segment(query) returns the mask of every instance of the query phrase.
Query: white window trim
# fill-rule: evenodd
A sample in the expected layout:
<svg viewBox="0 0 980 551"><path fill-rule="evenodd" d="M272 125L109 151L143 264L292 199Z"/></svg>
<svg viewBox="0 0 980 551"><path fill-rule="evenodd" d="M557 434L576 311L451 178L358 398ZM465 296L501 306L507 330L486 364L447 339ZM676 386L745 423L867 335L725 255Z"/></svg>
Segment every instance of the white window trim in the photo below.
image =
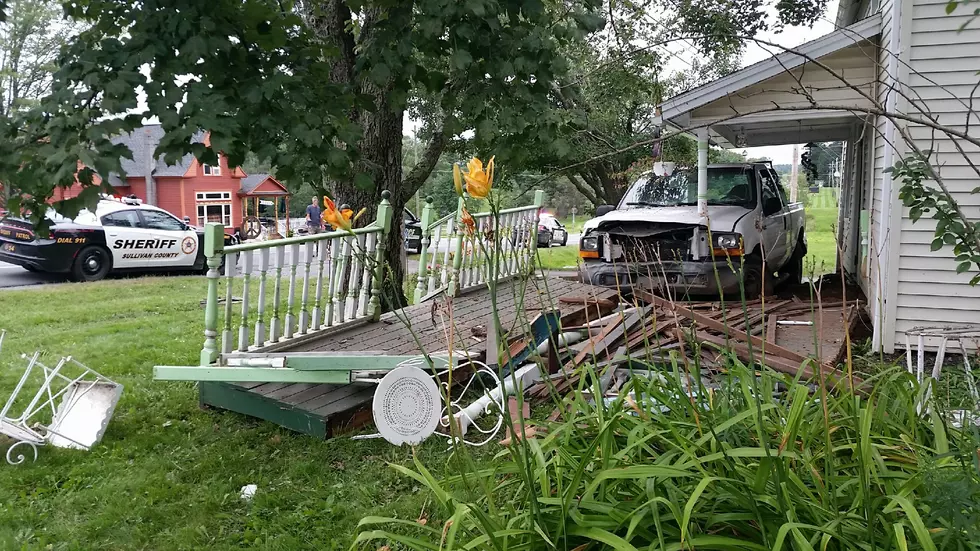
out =
<svg viewBox="0 0 980 551"><path fill-rule="evenodd" d="M221 176L221 156L220 153L217 157L217 165L202 164L202 174L206 176Z"/></svg>
<svg viewBox="0 0 980 551"><path fill-rule="evenodd" d="M232 198L231 196L231 192L227 191L205 191L201 192L196 192L196 202L230 202ZM219 197L207 197L210 195L219 195Z"/></svg>
<svg viewBox="0 0 980 551"><path fill-rule="evenodd" d="M197 226L202 227L209 222L207 212L210 207L222 207L221 219L222 217L221 223L227 227L232 227L232 216L231 203L198 203L196 206L196 210ZM204 214L202 217L202 208Z"/></svg>

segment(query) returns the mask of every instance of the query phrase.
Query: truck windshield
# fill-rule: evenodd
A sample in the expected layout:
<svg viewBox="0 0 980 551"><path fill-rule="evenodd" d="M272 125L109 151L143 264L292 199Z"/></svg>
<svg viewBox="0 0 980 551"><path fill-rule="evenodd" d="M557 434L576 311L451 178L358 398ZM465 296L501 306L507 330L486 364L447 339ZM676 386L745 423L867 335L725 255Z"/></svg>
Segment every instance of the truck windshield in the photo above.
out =
<svg viewBox="0 0 980 551"><path fill-rule="evenodd" d="M697 170L681 169L666 177L658 177L651 173L642 175L628 190L621 203L622 207L665 206L697 205ZM751 208L756 205L756 193L752 169L740 167L717 167L708 169L708 187L707 200L709 205L736 205Z"/></svg>

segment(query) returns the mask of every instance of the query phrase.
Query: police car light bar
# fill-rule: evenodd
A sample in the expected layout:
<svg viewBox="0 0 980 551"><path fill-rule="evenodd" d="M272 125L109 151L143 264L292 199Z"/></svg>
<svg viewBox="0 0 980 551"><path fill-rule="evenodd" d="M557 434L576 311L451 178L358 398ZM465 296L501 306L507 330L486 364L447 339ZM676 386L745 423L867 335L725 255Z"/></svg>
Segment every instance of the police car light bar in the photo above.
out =
<svg viewBox="0 0 980 551"><path fill-rule="evenodd" d="M142 200L138 198L135 194L119 197L113 195L105 194L101 194L101 199L106 200L120 202L130 205L138 205L142 204Z"/></svg>

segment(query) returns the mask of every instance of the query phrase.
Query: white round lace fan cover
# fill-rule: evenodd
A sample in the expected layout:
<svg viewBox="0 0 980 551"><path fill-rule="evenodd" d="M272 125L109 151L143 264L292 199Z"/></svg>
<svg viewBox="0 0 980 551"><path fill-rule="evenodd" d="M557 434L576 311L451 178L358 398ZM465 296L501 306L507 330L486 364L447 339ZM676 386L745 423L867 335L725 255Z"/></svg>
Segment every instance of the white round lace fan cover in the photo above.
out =
<svg viewBox="0 0 980 551"><path fill-rule="evenodd" d="M419 444L435 432L441 416L442 402L437 385L430 374L420 368L410 365L405 365L394 369L384 376L374 394L372 409L373 417L378 431L383 438L394 445L408 444L413 445Z"/></svg>

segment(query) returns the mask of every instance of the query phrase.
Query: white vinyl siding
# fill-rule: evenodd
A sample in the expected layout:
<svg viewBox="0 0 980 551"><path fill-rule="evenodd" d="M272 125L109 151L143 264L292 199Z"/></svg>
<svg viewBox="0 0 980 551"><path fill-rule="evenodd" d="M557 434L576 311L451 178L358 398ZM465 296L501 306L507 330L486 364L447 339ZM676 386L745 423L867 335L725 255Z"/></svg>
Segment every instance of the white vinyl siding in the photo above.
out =
<svg viewBox="0 0 980 551"><path fill-rule="evenodd" d="M945 14L946 0L915 0L909 8L913 9L909 55L911 96L917 104L937 116L939 122L965 132L972 93L973 110L980 110L980 92L973 89L980 79L980 29L975 21L971 27L958 32L972 10L969 5L960 7L953 16ZM895 230L901 233L894 337L897 343L904 343L903 332L917 325L968 323L980 323L980 288L967 284L976 271L957 274L951 246L934 252L930 248L936 223L927 215L914 224L908 217L908 209L902 209L901 224ZM980 219L980 195L970 192L980 185L980 178L947 136L935 136L931 128L913 125L907 129L920 149L936 151L931 161L967 215L974 220ZM959 140L960 144L974 164L980 165L980 148ZM980 115L970 116L968 134L980 136ZM911 104L906 111L914 116L920 111Z"/></svg>

